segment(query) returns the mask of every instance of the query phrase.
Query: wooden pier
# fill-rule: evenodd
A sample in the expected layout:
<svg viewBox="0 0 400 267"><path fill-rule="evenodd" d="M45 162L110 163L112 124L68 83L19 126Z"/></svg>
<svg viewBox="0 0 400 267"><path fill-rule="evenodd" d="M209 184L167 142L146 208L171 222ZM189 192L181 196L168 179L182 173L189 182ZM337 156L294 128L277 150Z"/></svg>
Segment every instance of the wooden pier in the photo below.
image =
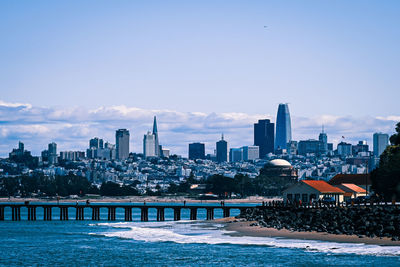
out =
<svg viewBox="0 0 400 267"><path fill-rule="evenodd" d="M185 209L189 210L190 214L189 220L198 220L198 210L202 209L206 211L206 220L214 220L214 209L221 209L223 218L229 217L231 209L236 209L243 210L249 208L254 208L255 206L245 205L231 205L227 206L223 205L180 205L176 204L172 205L163 205L159 203L155 204L150 203L146 204L108 204L96 203L90 204L78 203L80 204L64 203L57 204L55 203L35 204L25 203L21 204L17 203L0 203L0 221L8 220L17 221L21 221L21 209L24 208L27 210L27 221L37 221L37 210L40 209L43 211L43 221L50 221L54 219L52 215L54 210L59 210L59 221L68 221L71 214L71 209L75 210L75 220L78 221L86 220L101 221L100 211L105 209L108 211L107 221L116 221L117 209L122 209L124 212L124 221L133 221L133 209L140 209L140 220L145 222L149 220L149 209L154 209L156 212L156 221L165 221L165 209L173 209L173 220L177 221L181 220L181 211ZM11 215L9 219L5 216L5 208L11 208ZM85 219L85 210L91 210L91 217Z"/></svg>

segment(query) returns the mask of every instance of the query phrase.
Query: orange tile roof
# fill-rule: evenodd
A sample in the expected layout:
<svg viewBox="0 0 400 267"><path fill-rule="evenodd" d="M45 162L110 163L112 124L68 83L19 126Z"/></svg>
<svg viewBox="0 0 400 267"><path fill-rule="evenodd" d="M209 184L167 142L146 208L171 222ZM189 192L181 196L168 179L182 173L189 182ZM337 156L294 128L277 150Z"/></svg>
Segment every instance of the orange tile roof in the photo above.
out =
<svg viewBox="0 0 400 267"><path fill-rule="evenodd" d="M359 193L366 193L366 190L354 184L344 183L342 183L340 188L345 191L349 191L345 189L347 188L354 192ZM346 188L343 188L344 187Z"/></svg>
<svg viewBox="0 0 400 267"><path fill-rule="evenodd" d="M312 187L322 193L344 193L344 191L327 183L327 182L320 180L302 180L302 182Z"/></svg>

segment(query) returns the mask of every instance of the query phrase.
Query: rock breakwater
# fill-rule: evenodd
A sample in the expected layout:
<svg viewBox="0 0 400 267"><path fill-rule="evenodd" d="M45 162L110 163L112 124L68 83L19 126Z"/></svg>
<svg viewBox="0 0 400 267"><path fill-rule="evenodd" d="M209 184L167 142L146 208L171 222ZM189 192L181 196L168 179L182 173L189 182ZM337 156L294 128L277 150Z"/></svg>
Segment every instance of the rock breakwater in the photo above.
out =
<svg viewBox="0 0 400 267"><path fill-rule="evenodd" d="M333 234L356 235L360 237L388 237L395 241L400 241L400 207L389 205L385 206L325 207L314 208L298 207L263 207L249 208L241 211L239 218L243 218L248 221L254 221L250 226L257 226L303 232L308 231L325 232Z"/></svg>

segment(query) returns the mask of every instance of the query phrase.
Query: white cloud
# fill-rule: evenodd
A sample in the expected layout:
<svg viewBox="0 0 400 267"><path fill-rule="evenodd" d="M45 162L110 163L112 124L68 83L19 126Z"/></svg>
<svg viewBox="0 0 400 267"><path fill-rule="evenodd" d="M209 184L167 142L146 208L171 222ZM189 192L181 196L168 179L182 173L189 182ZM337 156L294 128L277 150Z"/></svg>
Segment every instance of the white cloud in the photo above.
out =
<svg viewBox="0 0 400 267"><path fill-rule="evenodd" d="M160 142L172 152L186 156L189 142L204 142L208 153L214 152L215 144L223 132L230 147L239 147L245 145L253 145L253 124L259 119L268 119L275 120L272 115L237 113L222 113L180 112L169 110L149 110L121 105L117 106L100 107L92 110L84 107L36 107L29 104L11 103L0 101L0 156L6 157L19 140L24 142L27 149L31 149L36 156L51 142L57 142L59 150L86 150L89 138L97 136L115 144L115 130L119 128L126 128L130 130L131 138L131 151L142 152L142 138L147 131L152 129L153 116L157 115ZM294 140L317 139L323 124L330 142L336 143L341 141L341 136L345 136L347 141L355 143L359 140L367 140L371 144L372 134L377 131L389 133L393 133L396 122L400 121L400 116L395 115L386 117L363 117L320 115L309 118L292 115L292 131Z"/></svg>

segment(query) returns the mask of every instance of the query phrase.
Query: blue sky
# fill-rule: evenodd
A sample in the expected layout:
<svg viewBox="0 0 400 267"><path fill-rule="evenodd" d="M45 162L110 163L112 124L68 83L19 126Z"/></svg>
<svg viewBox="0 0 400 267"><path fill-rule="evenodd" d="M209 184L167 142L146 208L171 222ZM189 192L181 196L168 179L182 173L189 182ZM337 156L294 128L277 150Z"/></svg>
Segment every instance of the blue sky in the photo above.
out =
<svg viewBox="0 0 400 267"><path fill-rule="evenodd" d="M221 119L220 129L210 130L207 121L199 119L203 124L204 134L192 136L205 142L216 139L219 132L232 132L231 145L252 142L251 127L258 117L275 117L278 103L289 102L293 121L294 138L316 138L322 123L327 124L333 140L346 133L358 139L369 139L374 131L393 131L395 122L399 119L400 50L400 1L394 1L8 1L0 1L0 101L0 156L4 156L19 138L36 145L35 152L54 138L62 147L86 145L88 137L96 135L113 137L115 126L131 129L135 136L132 146L137 151L141 150L141 141L153 114L183 114L182 127L172 129L164 138L170 148L185 154L187 144L178 144L180 139L171 137L179 131L191 134L191 129L196 129L196 119L187 120L191 113L206 114L205 118ZM68 132L54 130L69 124L77 128L92 125L83 133L73 133L76 138L68 137ZM73 113L72 117L64 116L62 121L50 122L46 112ZM16 117L9 115L16 102L25 107ZM99 109L114 112L91 118L85 115ZM122 115L114 110L123 106L130 115ZM240 135L233 124L238 122L244 130ZM146 116L131 115L132 109ZM366 125L358 129L354 128L356 122ZM40 133L46 137L40 139L38 133L47 127L47 131ZM26 125L37 132L24 131ZM110 114L123 117L114 119Z"/></svg>

